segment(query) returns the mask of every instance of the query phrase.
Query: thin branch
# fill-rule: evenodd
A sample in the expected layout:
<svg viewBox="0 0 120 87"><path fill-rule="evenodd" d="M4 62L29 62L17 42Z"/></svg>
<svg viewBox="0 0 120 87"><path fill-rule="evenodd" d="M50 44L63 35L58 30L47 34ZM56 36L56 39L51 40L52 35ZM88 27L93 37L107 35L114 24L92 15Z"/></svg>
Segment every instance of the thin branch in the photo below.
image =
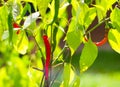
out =
<svg viewBox="0 0 120 87"><path fill-rule="evenodd" d="M43 84L44 79L45 75L45 72L42 77L41 84L40 82L40 87L44 87L42 86Z"/></svg>
<svg viewBox="0 0 120 87"><path fill-rule="evenodd" d="M55 68L63 64L64 63L58 63L58 64L51 66L54 68Z"/></svg>
<svg viewBox="0 0 120 87"><path fill-rule="evenodd" d="M34 35L32 35L37 46L42 56L41 59L44 67L45 64L45 61L44 56L42 50L37 41Z"/></svg>
<svg viewBox="0 0 120 87"><path fill-rule="evenodd" d="M31 33L34 40L42 56L41 58L43 66L43 70L33 67L35 69L43 72L42 81L41 79L40 87L42 87L44 86L42 86L43 84L43 83L45 75L44 67L45 65L45 60L44 55L41 48L38 43L33 33L29 28L28 31L29 32Z"/></svg>
<svg viewBox="0 0 120 87"><path fill-rule="evenodd" d="M57 57L53 62L52 64L54 64L59 57L61 56L68 46L66 45L65 45L60 53Z"/></svg>
<svg viewBox="0 0 120 87"><path fill-rule="evenodd" d="M43 72L45 71L33 66L32 68L39 71Z"/></svg>
<svg viewBox="0 0 120 87"><path fill-rule="evenodd" d="M109 17L105 19L96 25L85 33L85 35L89 34L91 32L101 25L103 23L111 19Z"/></svg>
<svg viewBox="0 0 120 87"><path fill-rule="evenodd" d="M53 84L55 80L58 76L62 69L64 64L64 62L60 65L62 65L54 77L50 84L50 87L52 87Z"/></svg>
<svg viewBox="0 0 120 87"><path fill-rule="evenodd" d="M55 80L59 74L63 67L66 59L68 58L66 57L64 61L57 66L61 65L60 69L58 71L54 77L50 84L50 87L52 87L53 84ZM59 54L58 59L64 51L65 51L68 46L65 44L64 49L64 50Z"/></svg>

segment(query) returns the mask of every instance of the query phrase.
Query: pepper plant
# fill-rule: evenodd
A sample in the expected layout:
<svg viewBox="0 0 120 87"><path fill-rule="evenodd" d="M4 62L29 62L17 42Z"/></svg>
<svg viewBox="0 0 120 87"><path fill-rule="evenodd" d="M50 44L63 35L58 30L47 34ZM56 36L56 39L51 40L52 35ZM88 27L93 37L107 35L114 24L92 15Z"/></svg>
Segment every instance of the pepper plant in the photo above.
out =
<svg viewBox="0 0 120 87"><path fill-rule="evenodd" d="M5 77L0 79L0 87L13 87L11 86L18 87L80 87L80 75L86 71L94 62L97 57L98 53L98 46L102 46L108 41L111 48L115 51L120 54L120 17L119 19L120 13L120 1L118 0L61 0L0 0L0 46L1 44L0 53L0 67L2 71L1 74ZM105 34L103 40L94 42L91 36L91 32L97 29L101 24L105 24L104 28ZM90 27L96 17L98 21L91 29ZM79 59L74 57L77 53L80 53ZM81 50L77 49L82 45L83 46ZM10 84L5 84L7 80ZM108 13L109 11L109 15L107 15Z"/></svg>

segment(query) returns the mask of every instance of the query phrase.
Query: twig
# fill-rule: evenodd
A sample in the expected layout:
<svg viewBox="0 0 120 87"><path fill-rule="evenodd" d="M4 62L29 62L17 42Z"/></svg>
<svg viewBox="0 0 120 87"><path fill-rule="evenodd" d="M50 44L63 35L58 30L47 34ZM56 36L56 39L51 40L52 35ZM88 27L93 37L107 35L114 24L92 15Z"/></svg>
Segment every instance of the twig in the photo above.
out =
<svg viewBox="0 0 120 87"><path fill-rule="evenodd" d="M42 56L41 59L44 67L45 64L45 61L43 53L41 48L36 40L34 35L32 35L37 46Z"/></svg>
<svg viewBox="0 0 120 87"><path fill-rule="evenodd" d="M64 59L63 63L58 64L58 66L61 65L60 69L58 71L53 79L50 84L50 87L52 87L53 84L55 80L59 74L63 67L66 59L69 57L65 57L65 60ZM58 59L61 55L61 53L63 53L66 49L68 46L66 45L65 44L64 49L60 54L59 56Z"/></svg>
<svg viewBox="0 0 120 87"><path fill-rule="evenodd" d="M40 82L40 87L44 87L42 86L43 84L43 79L44 81L45 72L42 77L41 84Z"/></svg>
<svg viewBox="0 0 120 87"><path fill-rule="evenodd" d="M33 66L32 68L39 71L43 72L45 71Z"/></svg>
<svg viewBox="0 0 120 87"><path fill-rule="evenodd" d="M105 19L98 24L96 25L85 33L85 35L89 34L91 32L101 25L103 23L111 19L109 17Z"/></svg>
<svg viewBox="0 0 120 87"><path fill-rule="evenodd" d="M54 64L57 59L61 56L68 46L66 45L65 45L60 53L55 60L54 60L52 64Z"/></svg>

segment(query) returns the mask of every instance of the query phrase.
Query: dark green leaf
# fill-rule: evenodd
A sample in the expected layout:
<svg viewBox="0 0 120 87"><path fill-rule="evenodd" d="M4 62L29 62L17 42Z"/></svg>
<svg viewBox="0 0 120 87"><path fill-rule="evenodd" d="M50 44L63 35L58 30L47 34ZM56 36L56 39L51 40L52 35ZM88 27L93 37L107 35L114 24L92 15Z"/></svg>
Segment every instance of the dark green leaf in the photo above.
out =
<svg viewBox="0 0 120 87"><path fill-rule="evenodd" d="M54 8L55 14L54 12L54 17L51 24L55 22L58 16L59 8L59 0L55 0L54 4Z"/></svg>
<svg viewBox="0 0 120 87"><path fill-rule="evenodd" d="M29 10L29 13L31 8L30 5L27 3L26 3L23 9L21 16L23 18L28 10Z"/></svg>
<svg viewBox="0 0 120 87"><path fill-rule="evenodd" d="M71 3L71 0L66 0L70 3Z"/></svg>
<svg viewBox="0 0 120 87"><path fill-rule="evenodd" d="M13 17L11 11L8 16L8 22L9 34L9 42L12 42L13 32L13 26L12 21Z"/></svg>
<svg viewBox="0 0 120 87"><path fill-rule="evenodd" d="M58 30L58 28L56 26L53 31L53 47L52 51L53 53L56 47L56 42L57 44L56 39L57 35L56 37Z"/></svg>

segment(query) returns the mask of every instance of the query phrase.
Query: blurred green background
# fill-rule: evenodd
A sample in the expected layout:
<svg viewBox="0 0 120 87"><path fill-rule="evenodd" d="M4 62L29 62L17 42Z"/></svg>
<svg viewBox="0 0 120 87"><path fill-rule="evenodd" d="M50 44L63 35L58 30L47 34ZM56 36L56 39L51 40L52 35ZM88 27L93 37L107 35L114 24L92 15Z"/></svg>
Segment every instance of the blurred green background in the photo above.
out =
<svg viewBox="0 0 120 87"><path fill-rule="evenodd" d="M101 50L99 50L98 56L94 63L85 73L81 74L81 87L120 87L120 55L112 50L112 49L107 50L103 49Z"/></svg>
<svg viewBox="0 0 120 87"><path fill-rule="evenodd" d="M37 52L34 54L27 54L23 56L18 54L15 50L13 50L8 46L5 45L5 43L0 43L1 48L0 49L0 87L39 87L39 86L41 79L43 73L39 71L33 69L32 66L43 69L42 68L42 64L40 59L40 55L41 56L39 52ZM120 87L120 55L112 50L111 48L107 50L103 47L102 49L99 49L98 57L97 58L93 64L87 71L82 74L81 75L81 87ZM54 83L53 87L59 87L60 83L55 81L55 85ZM62 80L62 76L61 73L58 77L58 81ZM77 54L75 57L79 57Z"/></svg>

